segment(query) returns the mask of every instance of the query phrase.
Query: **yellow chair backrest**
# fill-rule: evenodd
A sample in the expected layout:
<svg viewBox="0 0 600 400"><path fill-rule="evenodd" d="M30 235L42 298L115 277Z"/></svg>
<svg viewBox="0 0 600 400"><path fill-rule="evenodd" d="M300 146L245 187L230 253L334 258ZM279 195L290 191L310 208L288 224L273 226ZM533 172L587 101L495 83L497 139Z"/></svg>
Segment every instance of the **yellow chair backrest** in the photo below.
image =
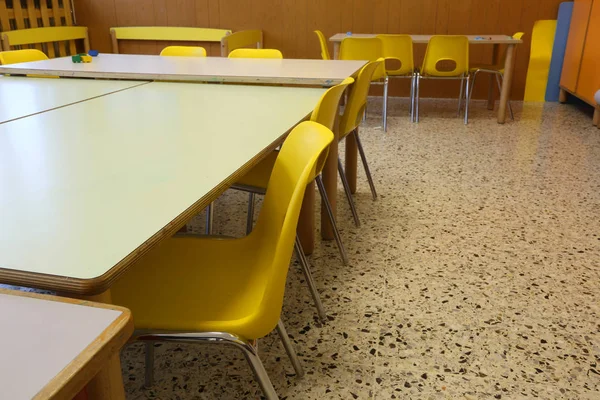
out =
<svg viewBox="0 0 600 400"><path fill-rule="evenodd" d="M261 30L247 30L235 32L223 37L221 40L221 56L227 57L231 51L241 48L254 48L261 49L263 46L263 34Z"/></svg>
<svg viewBox="0 0 600 400"><path fill-rule="evenodd" d="M90 50L88 31L87 27L71 26L65 26L63 27L51 27L24 29L2 32L2 39L4 50L11 50L12 47L17 46L58 42L71 41L71 45L69 51L70 56L77 53L73 40L83 40L84 45L84 49L86 53ZM55 55L55 47L47 45L48 54L52 59ZM61 52L61 46L57 46L58 50L57 56L68 55L66 50Z"/></svg>
<svg viewBox="0 0 600 400"><path fill-rule="evenodd" d="M400 62L400 67L392 70L386 68L387 74L390 76L401 76L412 75L414 71L413 41L411 35L382 34L377 36L382 42L383 57L387 59L394 59Z"/></svg>
<svg viewBox="0 0 600 400"><path fill-rule="evenodd" d="M259 240L256 244L257 254L263 267L253 281L265 285L261 291L262 298L257 313L247 318L256 324L253 337L261 337L269 333L276 325L280 317L287 274L294 246L299 215L306 187L314 173L317 160L328 148L334 137L331 131L322 125L311 121L306 121L295 127L284 142L279 153L272 172L263 205L255 228L249 236L249 240Z"/></svg>
<svg viewBox="0 0 600 400"><path fill-rule="evenodd" d="M119 54L118 40L143 40L166 41L212 42L220 42L223 37L231 33L230 30L223 29L184 27L155 27L150 26L146 27L114 27L110 29L112 43L113 53Z"/></svg>
<svg viewBox="0 0 600 400"><path fill-rule="evenodd" d="M43 52L35 49L24 49L22 50L16 50L6 51L0 52L0 64L5 65L18 63L38 61L49 59Z"/></svg>
<svg viewBox="0 0 600 400"><path fill-rule="evenodd" d="M236 49L230 52L228 56L230 58L254 58L277 59L282 59L283 57L282 53L276 49L253 49L239 48L241 49Z"/></svg>
<svg viewBox="0 0 600 400"><path fill-rule="evenodd" d="M160 56L170 56L191 57L206 57L206 52L205 48L198 46L167 46L161 51Z"/></svg>
<svg viewBox="0 0 600 400"><path fill-rule="evenodd" d="M315 30L314 32L317 36L319 40L321 51L321 56L323 60L330 60L331 58L328 47L326 39L323 33L319 30Z"/></svg>
<svg viewBox="0 0 600 400"><path fill-rule="evenodd" d="M360 125L366 105L369 90L373 75L377 69L382 68L385 59L381 58L370 62L363 67L359 73L356 81L352 87L349 95L345 110L340 122L339 135L340 140L350 133Z"/></svg>
<svg viewBox="0 0 600 400"><path fill-rule="evenodd" d="M358 60L375 61L384 56L383 53L383 43L378 37L368 38L361 38L347 37L342 40L340 48L339 57L340 60ZM385 66L383 63L375 72L372 79L376 81L385 77Z"/></svg>
<svg viewBox="0 0 600 400"><path fill-rule="evenodd" d="M467 36L456 35L439 35L432 36L428 44L421 72L422 76L449 77L455 77L462 76L468 73L469 69L469 40ZM453 61L455 64L455 68L451 70L438 70L438 62Z"/></svg>
<svg viewBox="0 0 600 400"><path fill-rule="evenodd" d="M312 114L310 120L319 123L333 131L336 118L339 112L339 106L342 95L349 85L353 83L354 79L348 76L343 82L328 89L320 99ZM314 176L308 181L311 181L322 172L328 155L324 153L317 163Z"/></svg>

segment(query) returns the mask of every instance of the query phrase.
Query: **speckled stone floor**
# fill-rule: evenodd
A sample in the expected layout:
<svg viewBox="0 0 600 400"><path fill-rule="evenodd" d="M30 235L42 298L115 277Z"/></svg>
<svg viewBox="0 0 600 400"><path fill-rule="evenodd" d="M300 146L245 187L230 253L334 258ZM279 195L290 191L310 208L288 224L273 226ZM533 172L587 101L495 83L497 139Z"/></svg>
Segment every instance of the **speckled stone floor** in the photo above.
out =
<svg viewBox="0 0 600 400"><path fill-rule="evenodd" d="M421 123L409 123L406 100L391 101L388 134L382 133L375 99L361 134L381 199L373 203L362 170L356 200L364 225L358 230L353 224L346 202L340 201L338 220L352 265L342 266L334 242L319 242L310 260L330 320L323 328L317 325L311 299L297 265L291 267L282 318L301 358L307 375L297 378L275 334L260 341L260 354L281 399L600 399L600 369L600 131L591 125L591 117L573 106L553 104L515 104L516 120L500 126L482 102L473 102L470 125L464 126L455 113L455 102L423 100ZM143 348L134 343L122 352L123 371L128 399L256 399L262 395L242 357L234 350L223 347L163 344L156 349L156 385L151 389L143 389ZM218 200L214 225L219 234L242 235L245 224L246 195L229 191ZM195 230L203 230L201 216L189 225Z"/></svg>

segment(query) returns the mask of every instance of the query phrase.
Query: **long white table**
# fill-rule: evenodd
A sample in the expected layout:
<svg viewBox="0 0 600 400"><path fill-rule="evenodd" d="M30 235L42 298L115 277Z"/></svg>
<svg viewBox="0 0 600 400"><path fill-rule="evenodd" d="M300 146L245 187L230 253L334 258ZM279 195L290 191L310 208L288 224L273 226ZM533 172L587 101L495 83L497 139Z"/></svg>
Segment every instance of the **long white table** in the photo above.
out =
<svg viewBox="0 0 600 400"><path fill-rule="evenodd" d="M21 118L97 97L138 86L148 82L126 81L55 79L24 77L14 77L0 76L0 124L16 119Z"/></svg>
<svg viewBox="0 0 600 400"><path fill-rule="evenodd" d="M504 35L464 35L467 36L471 45L494 45L494 57L492 64L498 63L498 46L502 44L507 45L506 59L504 65L504 76L502 82L502 87L498 111L497 121L502 124L505 123L507 104L510 97L510 93L514 69L514 53L516 45L523 43L521 39L515 39L510 36ZM349 37L360 38L369 38L376 37L378 34L367 34L353 33L349 35L345 33L340 33L333 35L329 40L334 44L334 58L337 59L339 55L339 50L341 43L344 39ZM427 44L433 35L411 35L414 44ZM488 100L488 108L493 109L494 98L490 96ZM492 79L489 85L493 85Z"/></svg>
<svg viewBox="0 0 600 400"><path fill-rule="evenodd" d="M0 125L0 283L49 289L72 295L93 295L105 291L142 254L165 237L169 237L282 141L285 133L311 113L324 89L257 86L151 83Z"/></svg>
<svg viewBox="0 0 600 400"><path fill-rule="evenodd" d="M0 73L50 75L56 76L119 79L219 82L244 83L266 83L271 84L332 86L355 74L367 61L339 61L284 59L232 59L220 57L191 58L185 57L166 57L146 55L101 54L90 63L73 63L70 57L59 58L41 61L0 66Z"/></svg>
<svg viewBox="0 0 600 400"><path fill-rule="evenodd" d="M125 344L133 331L133 321L129 310L119 307L71 299L0 289L0 397L4 399L19 400L71 399L86 385L111 357L118 356L119 349Z"/></svg>

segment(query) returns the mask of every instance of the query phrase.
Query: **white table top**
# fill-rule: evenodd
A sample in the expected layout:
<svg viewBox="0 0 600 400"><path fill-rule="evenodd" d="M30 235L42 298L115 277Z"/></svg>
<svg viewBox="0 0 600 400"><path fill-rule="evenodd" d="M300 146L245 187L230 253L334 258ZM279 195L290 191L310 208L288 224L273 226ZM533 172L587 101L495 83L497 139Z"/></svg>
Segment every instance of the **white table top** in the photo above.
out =
<svg viewBox="0 0 600 400"><path fill-rule="evenodd" d="M0 266L0 282L86 294L106 289L116 276L144 250L175 231L215 198L281 141L283 135L312 111L325 89L287 87L164 83L152 83L55 110L0 125Z"/></svg>
<svg viewBox="0 0 600 400"><path fill-rule="evenodd" d="M73 63L69 57L41 61L0 66L0 73L51 75L69 77L80 77L124 79L222 82L292 84L330 86L340 83L345 78L354 75L367 61L329 60L265 59L232 59L220 57L193 58L183 57L167 57L143 55L101 54L90 63Z"/></svg>
<svg viewBox="0 0 600 400"><path fill-rule="evenodd" d="M27 77L5 77L0 77L0 124L11 120L28 116L111 93L133 87L145 83L138 81L117 81L78 79L51 79Z"/></svg>
<svg viewBox="0 0 600 400"><path fill-rule="evenodd" d="M15 400L28 400L33 398L44 389L44 398L61 390L67 381L81 369L85 367L83 362L73 362L78 356L80 361L87 361L95 355L99 349L89 347L96 341L109 341L110 337L100 337L104 335L109 336L119 332L123 327L113 332L111 325L123 317L124 312L118 310L85 306L56 300L49 300L27 296L18 292L0 291L0 398ZM126 310L128 320L130 313ZM81 358L82 352L87 354ZM123 343L128 338L122 338Z"/></svg>
<svg viewBox="0 0 600 400"><path fill-rule="evenodd" d="M518 44L522 43L522 40L514 39L510 36L506 35L466 35L469 39L470 44ZM365 38L369 38L377 36L377 34L368 34L352 33L351 35L347 35L347 33L339 33L332 36L329 40L332 42L339 42L348 37ZM410 35L412 38L414 43L421 44L427 44L433 35ZM484 39L477 39L482 38Z"/></svg>

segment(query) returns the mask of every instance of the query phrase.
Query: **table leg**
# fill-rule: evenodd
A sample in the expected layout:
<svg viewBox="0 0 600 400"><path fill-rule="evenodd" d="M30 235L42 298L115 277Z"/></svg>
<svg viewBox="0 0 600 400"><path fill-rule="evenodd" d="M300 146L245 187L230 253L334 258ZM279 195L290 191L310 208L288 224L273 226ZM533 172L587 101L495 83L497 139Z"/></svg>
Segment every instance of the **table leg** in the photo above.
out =
<svg viewBox="0 0 600 400"><path fill-rule="evenodd" d="M339 54L340 42L333 42L333 59L336 60L339 58Z"/></svg>
<svg viewBox="0 0 600 400"><path fill-rule="evenodd" d="M345 172L349 185L351 193L356 193L357 187L357 144L354 135L350 134L345 137L346 144L345 165Z"/></svg>
<svg viewBox="0 0 600 400"><path fill-rule="evenodd" d="M313 181L307 185L299 218L297 233L303 248L305 254L309 255L313 253L315 244L315 223L314 218L315 196L315 182Z"/></svg>
<svg viewBox="0 0 600 400"><path fill-rule="evenodd" d="M488 101L487 106L488 110L493 110L495 102L495 78L494 74L489 74ZM496 65L498 62L498 57L499 45L494 43L493 48L492 65Z"/></svg>
<svg viewBox="0 0 600 400"><path fill-rule="evenodd" d="M512 83L514 64L513 60L514 56L515 44L509 44L507 48L505 67L501 94L497 120L501 124L505 123L506 118L506 114L507 104L510 97L510 94Z"/></svg>
<svg viewBox="0 0 600 400"><path fill-rule="evenodd" d="M322 172L322 177L325 188L334 216L337 215L337 179L338 171L337 167L338 153L338 141L336 137L329 147L329 153ZM322 239L329 240L334 239L333 228L330 222L323 202L321 202L321 233Z"/></svg>
<svg viewBox="0 0 600 400"><path fill-rule="evenodd" d="M87 385L87 396L89 400L125 400L125 395L121 369L120 356L117 352ZM89 300L108 304L112 303L111 298L110 290L98 295L85 297Z"/></svg>
<svg viewBox="0 0 600 400"><path fill-rule="evenodd" d="M593 125L598 126L596 127L600 128L600 106L597 106L594 111L593 118Z"/></svg>

